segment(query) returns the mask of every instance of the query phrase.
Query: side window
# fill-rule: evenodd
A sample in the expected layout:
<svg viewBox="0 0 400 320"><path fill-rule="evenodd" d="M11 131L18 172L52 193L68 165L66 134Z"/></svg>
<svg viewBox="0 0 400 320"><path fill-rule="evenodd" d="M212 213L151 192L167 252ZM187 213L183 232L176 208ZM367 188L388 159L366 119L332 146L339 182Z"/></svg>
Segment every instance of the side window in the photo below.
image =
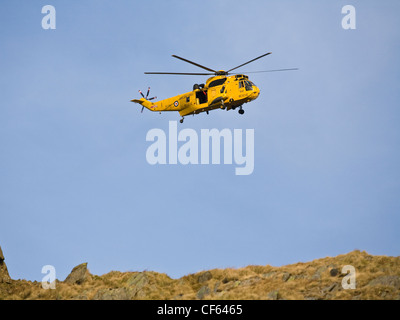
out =
<svg viewBox="0 0 400 320"><path fill-rule="evenodd" d="M190 97L189 95L186 99L187 104L189 101L190 103Z"/></svg>
<svg viewBox="0 0 400 320"><path fill-rule="evenodd" d="M221 85L225 83L227 79L225 78L221 78L223 79L218 79L211 82L210 83L208 86L209 88Z"/></svg>
<svg viewBox="0 0 400 320"><path fill-rule="evenodd" d="M243 88L244 86L243 81L240 81L239 84L239 88Z"/></svg>

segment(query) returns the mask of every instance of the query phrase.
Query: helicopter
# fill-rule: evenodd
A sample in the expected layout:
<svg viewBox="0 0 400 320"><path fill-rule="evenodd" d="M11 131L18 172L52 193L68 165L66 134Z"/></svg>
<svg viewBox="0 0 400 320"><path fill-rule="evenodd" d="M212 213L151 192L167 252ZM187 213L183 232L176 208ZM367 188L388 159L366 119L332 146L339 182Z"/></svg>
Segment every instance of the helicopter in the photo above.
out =
<svg viewBox="0 0 400 320"><path fill-rule="evenodd" d="M185 75L208 76L213 75L203 84L194 84L192 91L162 100L155 102L151 102L158 97L148 98L150 91L150 87L148 88L146 97L140 89L141 99L133 99L130 101L142 105L141 113L146 108L152 112L178 111L181 117L180 123L183 123L185 116L198 114L204 112L209 113L209 111L217 109L232 110L239 108L238 113L244 115L243 104L250 102L258 98L261 90L251 81L247 75L240 73L233 73L231 72L261 58L271 54L271 51L226 71L222 70L217 71L173 54L172 57L176 58L208 71L207 73L151 72L145 72L145 74L162 75ZM255 73L298 70L298 68L291 68L289 69L283 69L247 72L245 73Z"/></svg>

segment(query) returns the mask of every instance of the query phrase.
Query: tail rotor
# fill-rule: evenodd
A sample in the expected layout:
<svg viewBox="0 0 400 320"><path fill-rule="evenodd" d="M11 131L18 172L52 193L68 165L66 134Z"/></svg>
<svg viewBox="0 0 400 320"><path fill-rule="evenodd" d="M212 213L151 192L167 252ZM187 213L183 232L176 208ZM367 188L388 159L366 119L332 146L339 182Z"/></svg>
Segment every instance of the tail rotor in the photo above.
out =
<svg viewBox="0 0 400 320"><path fill-rule="evenodd" d="M149 98L148 97L150 92L150 88L149 86L146 94L146 95L145 97L143 93L140 89L139 92L144 99L150 101L157 98L156 96ZM144 109L144 105L141 110L141 114L142 113Z"/></svg>

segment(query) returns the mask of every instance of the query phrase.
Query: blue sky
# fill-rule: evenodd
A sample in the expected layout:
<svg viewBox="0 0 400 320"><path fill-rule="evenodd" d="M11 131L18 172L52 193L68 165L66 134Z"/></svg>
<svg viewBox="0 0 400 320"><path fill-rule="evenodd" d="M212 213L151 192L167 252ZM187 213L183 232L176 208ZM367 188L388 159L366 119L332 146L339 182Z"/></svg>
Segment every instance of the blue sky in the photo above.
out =
<svg viewBox="0 0 400 320"><path fill-rule="evenodd" d="M12 279L42 280L43 265L54 265L58 279L63 280L75 265L86 261L92 273L101 275L112 270L125 271L151 270L165 273L175 278L209 268L243 267L252 264L277 266L341 254L357 249L380 255L399 256L400 131L399 90L400 25L398 1L242 1L140 1L7 1L0 2L0 83L2 100L0 106L0 241ZM154 128L168 129L169 120L179 120L179 114L143 112L129 101L149 86L160 99L190 91L194 83L206 82L207 77L151 76L142 74L147 71L202 72L197 68L171 57L173 53L215 69L229 69L271 50L272 54L238 70L249 71L299 67L299 71L250 75L262 92L257 100L245 106L245 113L217 111L188 118L178 128L207 129L255 129L255 169L251 176L235 176L234 165L150 165L146 162L147 132ZM41 29L41 8L48 3L56 8L56 30ZM357 30L344 30L341 25L343 5L356 7Z"/></svg>

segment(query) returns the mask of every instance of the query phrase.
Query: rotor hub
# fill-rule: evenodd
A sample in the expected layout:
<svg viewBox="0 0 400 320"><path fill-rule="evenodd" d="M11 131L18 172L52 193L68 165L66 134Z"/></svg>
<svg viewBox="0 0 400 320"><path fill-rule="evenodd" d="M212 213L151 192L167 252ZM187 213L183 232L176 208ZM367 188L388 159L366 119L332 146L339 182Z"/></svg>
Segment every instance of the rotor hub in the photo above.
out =
<svg viewBox="0 0 400 320"><path fill-rule="evenodd" d="M226 75L229 73L223 70L220 70L216 72L216 75Z"/></svg>

